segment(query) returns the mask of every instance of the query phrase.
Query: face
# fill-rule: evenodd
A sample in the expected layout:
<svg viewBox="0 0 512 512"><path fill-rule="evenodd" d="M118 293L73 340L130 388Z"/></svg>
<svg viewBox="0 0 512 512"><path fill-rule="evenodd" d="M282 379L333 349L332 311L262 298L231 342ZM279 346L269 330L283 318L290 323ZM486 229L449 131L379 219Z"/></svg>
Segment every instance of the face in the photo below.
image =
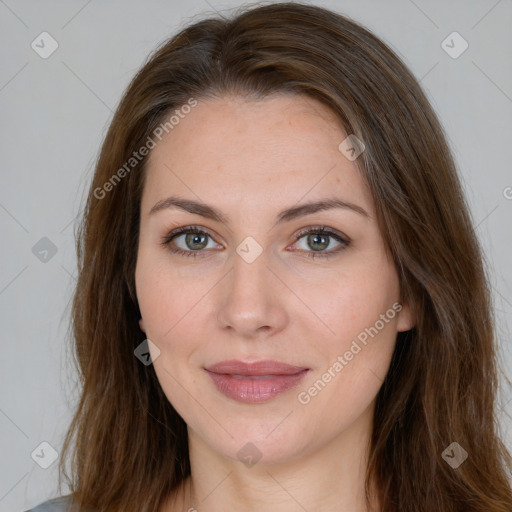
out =
<svg viewBox="0 0 512 512"><path fill-rule="evenodd" d="M235 460L253 449L262 462L283 462L318 451L343 438L373 411L375 397L387 372L398 332L413 326L408 306L401 303L397 273L378 228L372 199L355 162L348 159L338 146L347 136L331 111L315 100L303 96L277 95L253 102L233 96L199 101L150 153L142 199L136 282L143 331L160 352L152 363L164 393L187 424L192 437L217 454ZM332 200L331 207L302 209L306 204ZM165 199L180 199L181 206ZM194 202L207 204L201 209Z"/></svg>

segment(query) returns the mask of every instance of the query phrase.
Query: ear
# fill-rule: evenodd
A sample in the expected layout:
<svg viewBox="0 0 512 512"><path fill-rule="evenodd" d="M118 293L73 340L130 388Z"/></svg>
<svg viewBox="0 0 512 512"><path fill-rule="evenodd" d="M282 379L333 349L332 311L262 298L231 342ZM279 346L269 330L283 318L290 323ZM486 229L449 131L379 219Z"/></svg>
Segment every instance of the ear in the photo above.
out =
<svg viewBox="0 0 512 512"><path fill-rule="evenodd" d="M141 317L139 320L139 324L140 328L144 333L146 332L144 326L143 320Z"/></svg>
<svg viewBox="0 0 512 512"><path fill-rule="evenodd" d="M402 307L398 314L397 330L400 332L409 330L416 326L416 320L415 316L412 312L410 307L408 303L406 303L401 305Z"/></svg>

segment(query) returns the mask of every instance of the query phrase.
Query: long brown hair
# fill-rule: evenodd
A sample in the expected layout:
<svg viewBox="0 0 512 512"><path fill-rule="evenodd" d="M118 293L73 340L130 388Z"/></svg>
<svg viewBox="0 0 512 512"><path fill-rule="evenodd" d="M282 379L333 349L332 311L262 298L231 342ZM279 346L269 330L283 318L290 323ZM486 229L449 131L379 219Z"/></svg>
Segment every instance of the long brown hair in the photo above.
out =
<svg viewBox="0 0 512 512"><path fill-rule="evenodd" d="M512 459L498 434L496 403L498 371L490 289L481 251L443 129L417 81L393 51L366 29L347 18L323 8L295 3L280 3L244 9L228 19L221 17L198 21L162 44L132 80L116 111L100 152L77 237L78 277L72 312L73 346L82 387L78 406L63 444L59 479L64 475L77 505L105 511L154 512L190 473L186 425L164 395L152 366L144 366L134 355L134 349L144 340L134 283L141 197L147 157L130 160L174 110L193 101L233 93L258 98L281 92L305 94L322 102L337 114L347 133L356 135L366 146L359 161L361 172L373 196L381 233L393 256L399 276L403 301L409 302L417 322L412 330L399 334L391 366L377 397L366 482L369 495L374 482L382 512L511 512L512 494L509 479ZM455 442L466 451L469 457L455 470L442 454ZM72 473L69 477L64 462L71 455Z"/></svg>

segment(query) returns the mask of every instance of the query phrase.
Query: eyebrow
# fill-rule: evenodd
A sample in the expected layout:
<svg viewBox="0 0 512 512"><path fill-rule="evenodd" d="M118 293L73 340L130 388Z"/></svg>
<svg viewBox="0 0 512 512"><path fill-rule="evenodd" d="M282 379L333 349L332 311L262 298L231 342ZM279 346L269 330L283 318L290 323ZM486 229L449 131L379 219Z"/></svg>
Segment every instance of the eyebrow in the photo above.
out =
<svg viewBox="0 0 512 512"><path fill-rule="evenodd" d="M290 221L300 217L312 214L321 211L337 208L347 209L355 212L367 218L370 218L369 214L361 207L357 205L338 198L328 198L288 208L277 215L277 221L275 225ZM196 214L221 223L229 224L229 218L219 210L203 202L182 198L175 196L171 196L156 203L151 209L149 213L151 215L159 211L170 208L176 207L192 214Z"/></svg>

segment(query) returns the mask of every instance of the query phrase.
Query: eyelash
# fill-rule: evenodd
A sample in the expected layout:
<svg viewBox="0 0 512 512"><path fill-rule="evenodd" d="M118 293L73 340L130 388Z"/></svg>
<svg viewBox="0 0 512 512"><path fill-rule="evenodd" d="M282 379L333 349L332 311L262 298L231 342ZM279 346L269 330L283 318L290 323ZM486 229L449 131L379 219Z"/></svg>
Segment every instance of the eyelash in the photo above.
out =
<svg viewBox="0 0 512 512"><path fill-rule="evenodd" d="M315 234L325 235L333 238L342 245L336 249L326 252L305 251L307 256L313 259L318 258L328 258L336 255L345 249L350 245L350 240L346 239L340 235L327 229L325 225L306 228L298 233L294 244L306 235ZM208 232L196 226L191 225L182 227L172 231L162 238L161 244L173 253L187 257L194 257L192 258L202 257L201 253L206 251L201 250L195 251L186 251L180 248L171 247L171 242L177 237L182 234L204 234L213 239Z"/></svg>

